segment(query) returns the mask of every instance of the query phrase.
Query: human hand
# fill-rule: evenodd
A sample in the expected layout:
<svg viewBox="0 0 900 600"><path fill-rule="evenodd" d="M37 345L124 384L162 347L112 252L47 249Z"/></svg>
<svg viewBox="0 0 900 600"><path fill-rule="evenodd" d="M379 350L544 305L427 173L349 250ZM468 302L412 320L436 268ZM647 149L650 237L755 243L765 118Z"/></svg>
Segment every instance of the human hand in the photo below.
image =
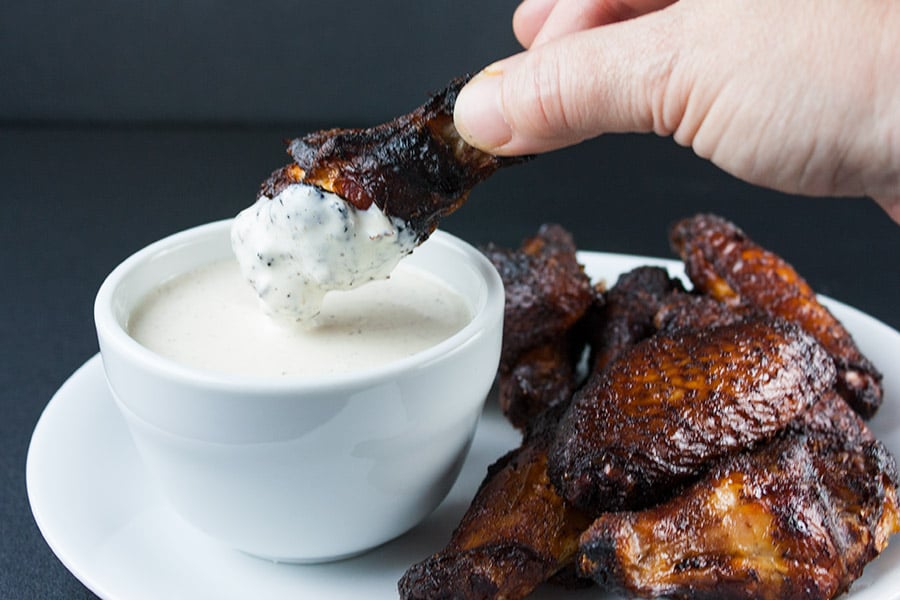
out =
<svg viewBox="0 0 900 600"><path fill-rule="evenodd" d="M787 192L814 195L872 196L900 223L900 2L889 0L678 0L524 0L513 17L516 36L528 50L487 67L460 92L455 111L456 127L469 143L494 154L511 155L550 151L608 132L651 132L669 136L741 179Z"/></svg>

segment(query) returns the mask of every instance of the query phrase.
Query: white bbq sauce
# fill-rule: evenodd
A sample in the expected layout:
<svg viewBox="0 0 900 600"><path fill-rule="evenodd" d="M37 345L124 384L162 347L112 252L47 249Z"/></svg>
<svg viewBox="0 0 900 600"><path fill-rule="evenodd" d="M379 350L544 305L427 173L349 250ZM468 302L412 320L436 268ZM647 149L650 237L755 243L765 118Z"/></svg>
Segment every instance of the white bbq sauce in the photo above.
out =
<svg viewBox="0 0 900 600"><path fill-rule="evenodd" d="M291 184L273 198L262 196L255 204L241 212L235 219L231 234L232 247L244 275L256 291L266 311L275 318L306 322L317 314L325 294L330 291L351 289L373 280L387 278L403 256L413 251L418 239L402 220L388 217L373 203L367 210L359 210L335 194L304 184Z"/></svg>
<svg viewBox="0 0 900 600"><path fill-rule="evenodd" d="M470 307L460 295L424 271L401 264L387 280L377 281L350 291L329 293L312 327L274 320L260 310L258 300L233 260L224 260L176 277L151 292L131 314L126 328L132 337L150 350L184 365L224 373L255 376L316 375L351 372L388 363L432 346L451 336L465 326L472 318Z"/></svg>

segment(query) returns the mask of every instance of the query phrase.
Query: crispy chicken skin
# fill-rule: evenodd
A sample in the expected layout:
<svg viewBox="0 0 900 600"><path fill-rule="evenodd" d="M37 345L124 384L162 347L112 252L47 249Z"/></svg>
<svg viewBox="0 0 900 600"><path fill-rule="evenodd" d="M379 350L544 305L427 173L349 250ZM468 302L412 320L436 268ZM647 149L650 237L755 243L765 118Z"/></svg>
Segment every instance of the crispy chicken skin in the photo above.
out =
<svg viewBox="0 0 900 600"><path fill-rule="evenodd" d="M481 249L498 271L504 284L506 300L504 319L504 339L501 363L509 364L515 361L522 352L559 338L576 324L595 300L596 295L589 278L577 260L574 239L563 227L553 224L544 224L536 235L523 241L521 247L515 250L490 244Z"/></svg>
<svg viewBox="0 0 900 600"><path fill-rule="evenodd" d="M835 369L829 357L813 339L793 324L771 320L749 320L704 330L688 329L654 336L621 353L604 371L596 372L577 393L561 421L549 453L548 468L550 478L567 501L594 516L608 510L633 509L660 501L706 470L713 461L772 437L834 384Z"/></svg>
<svg viewBox="0 0 900 600"><path fill-rule="evenodd" d="M549 406L569 399L576 385L575 371L585 345L580 326L582 318L597 300L597 295L576 256L576 247L571 234L557 224L546 224L541 227L536 235L527 239L515 250L489 245L481 249L497 269L504 283L505 297L504 331L499 373L500 404L505 414L516 427L524 428L528 421Z"/></svg>
<svg viewBox="0 0 900 600"><path fill-rule="evenodd" d="M571 568L580 535L590 524L590 518L564 502L548 479L546 471L547 450L559 418L566 405L562 404L550 408L532 421L521 446L507 454L491 466L473 501L445 549L411 567L399 582L400 597L406 599L435 599L439 598L472 599L502 598L508 600L525 597L538 585L566 567Z"/></svg>
<svg viewBox="0 0 900 600"><path fill-rule="evenodd" d="M700 329L734 323L758 316L733 311L726 304L708 296L686 293L675 293L667 296L661 304L653 317L653 323L657 330L671 332L680 329Z"/></svg>
<svg viewBox="0 0 900 600"><path fill-rule="evenodd" d="M387 215L402 218L423 241L437 226L439 219L457 209L466 199L471 188L503 166L522 162L525 158L505 158L487 154L465 143L454 127L452 115L457 94L469 77L457 79L412 112L375 127L358 129L333 129L315 132L291 141L287 150L295 162L274 172L261 187L259 195L272 198L288 185L303 182L337 194L362 211L374 203Z"/></svg>
<svg viewBox="0 0 900 600"><path fill-rule="evenodd" d="M728 458L683 493L664 504L642 511L604 514L582 535L578 564L580 573L638 596L664 596L679 599L831 599L844 592L862 573L864 566L886 547L889 536L900 529L897 501L897 472L893 459L839 397L833 395L808 413L819 416L801 419L774 440L754 450Z"/></svg>
<svg viewBox="0 0 900 600"><path fill-rule="evenodd" d="M832 356L838 368L838 385L847 402L865 418L870 418L877 410L882 400L881 374L859 350L848 331L816 298L815 293L790 265L777 255L759 246L735 225L717 216L702 214L679 222L672 228L670 236L672 247L683 258L688 276L697 288L737 310L763 310L775 316L795 322L817 339Z"/></svg>
<svg viewBox="0 0 900 600"><path fill-rule="evenodd" d="M545 408L569 401L577 386L578 379L577 368L584 346L583 337L580 331L569 331L558 339L522 352L512 364L503 365L498 376L498 400L502 411L512 425L519 429L523 429Z"/></svg>
<svg viewBox="0 0 900 600"><path fill-rule="evenodd" d="M515 251L489 246L484 251L498 269L508 291L500 375L501 402L508 417L526 432L522 444L493 465L446 548L409 569L398 584L402 598L523 598L548 579L582 577L636 596L714 599L834 598L845 591L900 527L895 461L859 416L873 413L859 399L876 388L880 400L879 375L861 355L848 360L846 341L805 283L781 260L753 245L727 221L702 215L675 227L672 245L682 253L695 288L689 292L663 269L644 266L621 276L612 289L591 288L576 259L574 241L560 226L547 226ZM592 347L591 374L582 385L576 380L573 358L581 353L583 339Z"/></svg>
<svg viewBox="0 0 900 600"><path fill-rule="evenodd" d="M642 266L621 275L613 286L603 296L603 302L590 312L587 328L588 336L592 351L593 370L601 370L623 351L656 332L657 326L654 322L654 316L673 294L684 291L680 282L670 277L665 269L658 267Z"/></svg>

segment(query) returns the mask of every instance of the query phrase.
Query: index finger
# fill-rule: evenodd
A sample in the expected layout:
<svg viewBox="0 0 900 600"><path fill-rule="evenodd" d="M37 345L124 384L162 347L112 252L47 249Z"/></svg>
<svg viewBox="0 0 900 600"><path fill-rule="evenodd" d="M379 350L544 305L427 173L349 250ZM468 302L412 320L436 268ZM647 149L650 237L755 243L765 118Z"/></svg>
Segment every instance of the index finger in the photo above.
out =
<svg viewBox="0 0 900 600"><path fill-rule="evenodd" d="M658 10L674 3L677 0L560 0L555 2L531 42L530 46L537 46L575 32L630 19ZM537 2L545 0L529 0L529 2Z"/></svg>

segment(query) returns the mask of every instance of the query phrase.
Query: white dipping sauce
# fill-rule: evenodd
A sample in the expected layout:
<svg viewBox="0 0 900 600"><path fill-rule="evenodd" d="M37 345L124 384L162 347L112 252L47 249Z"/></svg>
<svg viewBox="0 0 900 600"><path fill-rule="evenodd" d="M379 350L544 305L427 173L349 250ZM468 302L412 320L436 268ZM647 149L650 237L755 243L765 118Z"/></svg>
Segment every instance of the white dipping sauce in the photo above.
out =
<svg viewBox="0 0 900 600"><path fill-rule="evenodd" d="M224 260L177 277L151 292L130 316L127 329L132 338L151 350L184 365L231 374L256 376L315 375L351 372L388 363L433 346L462 329L472 319L471 308L459 294L425 272L402 264L392 272L390 279L372 282L351 291L330 293L324 300L320 313L310 326L275 321L259 309L259 301L233 260Z"/></svg>
<svg viewBox="0 0 900 600"><path fill-rule="evenodd" d="M267 312L274 317L295 321L308 320L316 315L327 291L352 289L373 280L387 278L403 256L411 253L418 240L401 219L387 217L374 203L363 212L336 195L306 184L291 184L272 199L264 196L237 216L232 227L232 246L245 277L256 290Z"/></svg>

